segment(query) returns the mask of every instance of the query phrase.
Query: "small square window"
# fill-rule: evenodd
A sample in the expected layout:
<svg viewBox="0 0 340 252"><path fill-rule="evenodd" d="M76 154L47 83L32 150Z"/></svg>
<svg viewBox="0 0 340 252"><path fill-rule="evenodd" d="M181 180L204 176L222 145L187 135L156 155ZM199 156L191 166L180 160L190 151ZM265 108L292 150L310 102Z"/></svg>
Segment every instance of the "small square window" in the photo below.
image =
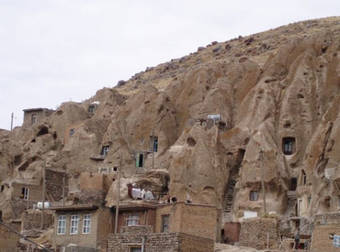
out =
<svg viewBox="0 0 340 252"><path fill-rule="evenodd" d="M109 151L109 146L107 145L105 146L103 146L100 154L105 157L106 157Z"/></svg>
<svg viewBox="0 0 340 252"><path fill-rule="evenodd" d="M127 226L135 226L139 225L139 216L136 214L132 214L128 216L126 223Z"/></svg>
<svg viewBox="0 0 340 252"><path fill-rule="evenodd" d="M90 113L94 113L96 108L97 107L93 104L91 104L90 106L89 104L88 111Z"/></svg>
<svg viewBox="0 0 340 252"><path fill-rule="evenodd" d="M293 137L286 137L282 139L282 145L283 153L286 155L292 155L295 151L295 138Z"/></svg>
<svg viewBox="0 0 340 252"><path fill-rule="evenodd" d="M75 132L75 129L73 128L69 130L69 136L73 136Z"/></svg>
<svg viewBox="0 0 340 252"><path fill-rule="evenodd" d="M249 195L250 202L251 201L257 201L259 196L257 191L251 191Z"/></svg>

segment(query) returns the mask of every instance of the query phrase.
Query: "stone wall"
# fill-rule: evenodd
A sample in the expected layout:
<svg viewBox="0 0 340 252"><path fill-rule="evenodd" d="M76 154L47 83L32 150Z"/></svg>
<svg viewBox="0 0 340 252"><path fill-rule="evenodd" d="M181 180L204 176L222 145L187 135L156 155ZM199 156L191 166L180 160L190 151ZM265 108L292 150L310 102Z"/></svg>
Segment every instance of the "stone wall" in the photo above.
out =
<svg viewBox="0 0 340 252"><path fill-rule="evenodd" d="M229 222L224 224L224 234L222 238L225 243L232 244L239 241L240 231L241 227L240 223L233 222Z"/></svg>
<svg viewBox="0 0 340 252"><path fill-rule="evenodd" d="M333 247L333 240L329 239L330 234L333 234L340 235L340 213L331 213L329 214L316 215L315 218L315 222L314 220L315 225L313 231L311 248L311 252L317 252L321 251L326 252L334 252L339 251L339 248L337 248Z"/></svg>
<svg viewBox="0 0 340 252"><path fill-rule="evenodd" d="M19 241L19 236L12 232L9 232L4 226L0 225L0 251L3 252L11 252L16 251L17 242Z"/></svg>
<svg viewBox="0 0 340 252"><path fill-rule="evenodd" d="M183 233L190 234L195 236L204 237L211 239L216 240L217 234L217 226L219 215L218 210L214 207L207 205L193 204L189 204L182 202L177 202L179 203L166 205L157 208L156 213L156 232L160 232L162 224L162 215L170 215L170 221L169 228L170 232Z"/></svg>
<svg viewBox="0 0 340 252"><path fill-rule="evenodd" d="M145 237L144 240L145 251L152 252L188 252L192 251L199 252L212 252L214 249L214 241L210 239L204 238L199 237L181 233L150 233L146 235L145 234L123 233L118 234L110 234L108 238L108 252L129 252L131 248L136 247L143 247L143 237Z"/></svg>
<svg viewBox="0 0 340 252"><path fill-rule="evenodd" d="M269 235L269 248L277 248L279 240L278 231L278 223L276 219L272 218L256 218L247 220L241 223L240 240L240 245L243 246L251 247L259 249L265 249L267 246L267 235Z"/></svg>
<svg viewBox="0 0 340 252"><path fill-rule="evenodd" d="M63 177L65 174L64 172L56 171L50 169L46 169L46 190L48 198L52 197L53 201L58 201L62 199L63 193ZM65 193L64 191L65 197L68 193L67 187L68 183L68 180L66 175L65 180Z"/></svg>
<svg viewBox="0 0 340 252"><path fill-rule="evenodd" d="M40 229L41 227L41 217L42 215L40 210L31 210L23 212L22 217L22 231L36 229ZM52 226L54 221L53 214L51 211L45 210L44 215L44 228L42 229L47 229Z"/></svg>
<svg viewBox="0 0 340 252"><path fill-rule="evenodd" d="M334 241L329 238L330 234L335 234L339 235L340 233L340 226L336 224L332 224L328 225L319 225L315 226L312 237L311 252L318 252L322 251L323 252L338 252L340 248L337 248L333 247L333 242Z"/></svg>

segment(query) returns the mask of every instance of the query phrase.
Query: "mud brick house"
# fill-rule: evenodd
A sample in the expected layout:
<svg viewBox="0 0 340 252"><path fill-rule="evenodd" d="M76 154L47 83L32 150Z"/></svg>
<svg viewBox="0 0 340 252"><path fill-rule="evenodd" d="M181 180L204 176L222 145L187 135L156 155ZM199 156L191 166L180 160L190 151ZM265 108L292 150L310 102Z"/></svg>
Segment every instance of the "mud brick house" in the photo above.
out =
<svg viewBox="0 0 340 252"><path fill-rule="evenodd" d="M24 109L24 116L23 127L28 127L42 121L45 118L52 114L55 111L45 108L33 108L29 109Z"/></svg>
<svg viewBox="0 0 340 252"><path fill-rule="evenodd" d="M134 201L132 202L123 202L119 209L118 234L109 234L108 241L108 251L117 252L143 251L158 252L168 252L187 251L206 252L213 251L215 238L217 234L218 210L214 207L209 205L191 204L180 202L169 204L160 204Z"/></svg>
<svg viewBox="0 0 340 252"><path fill-rule="evenodd" d="M328 213L317 215L315 217L314 227L312 235L312 241L310 251L313 252L325 251L330 252L336 252L340 250L340 248L334 247L333 242L332 235L340 235L340 212L334 213Z"/></svg>
<svg viewBox="0 0 340 252"><path fill-rule="evenodd" d="M89 252L96 251L105 251L106 247L106 242L108 234L113 232L112 225L112 214L109 208L100 207L88 204L77 205L53 207L51 209L55 211L55 216L53 246L57 251L85 251Z"/></svg>

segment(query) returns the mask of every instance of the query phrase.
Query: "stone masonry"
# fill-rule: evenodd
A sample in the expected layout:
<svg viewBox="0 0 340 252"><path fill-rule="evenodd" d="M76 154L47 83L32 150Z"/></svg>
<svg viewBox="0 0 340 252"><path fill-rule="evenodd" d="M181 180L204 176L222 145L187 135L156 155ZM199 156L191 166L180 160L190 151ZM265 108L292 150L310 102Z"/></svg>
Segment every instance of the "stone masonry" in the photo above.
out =
<svg viewBox="0 0 340 252"><path fill-rule="evenodd" d="M214 248L214 241L210 239L204 238L182 233L150 233L151 228L147 226L137 226L133 227L126 227L123 229L123 233L115 234L110 234L108 238L108 252L129 252L131 248L142 248L144 239L145 250L149 252L187 252L191 251L200 252L212 252Z"/></svg>
<svg viewBox="0 0 340 252"><path fill-rule="evenodd" d="M267 246L267 235L269 235L269 248L277 248L279 239L278 234L278 227L277 220L273 218L256 218L254 219L247 220L241 223L240 240L240 245L260 249L265 249Z"/></svg>

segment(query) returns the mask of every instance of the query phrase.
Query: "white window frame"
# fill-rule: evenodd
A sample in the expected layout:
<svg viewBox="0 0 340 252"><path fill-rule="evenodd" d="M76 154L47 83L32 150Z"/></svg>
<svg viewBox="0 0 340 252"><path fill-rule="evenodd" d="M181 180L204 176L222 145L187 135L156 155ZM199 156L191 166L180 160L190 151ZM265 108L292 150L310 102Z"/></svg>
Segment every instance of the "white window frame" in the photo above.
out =
<svg viewBox="0 0 340 252"><path fill-rule="evenodd" d="M27 187L23 187L24 192L23 197L24 200L29 200L29 188Z"/></svg>
<svg viewBox="0 0 340 252"><path fill-rule="evenodd" d="M139 215L137 214L131 214L127 217L126 221L126 225L129 226L138 226L139 224Z"/></svg>
<svg viewBox="0 0 340 252"><path fill-rule="evenodd" d="M70 235L73 235L78 234L79 222L79 215L71 215L70 226Z"/></svg>
<svg viewBox="0 0 340 252"><path fill-rule="evenodd" d="M59 217L58 215L57 228L57 235L64 235L66 232L66 215L60 215Z"/></svg>
<svg viewBox="0 0 340 252"><path fill-rule="evenodd" d="M89 214L85 215L84 214L83 221L83 228L82 233L85 234L89 234L91 231L91 215Z"/></svg>

